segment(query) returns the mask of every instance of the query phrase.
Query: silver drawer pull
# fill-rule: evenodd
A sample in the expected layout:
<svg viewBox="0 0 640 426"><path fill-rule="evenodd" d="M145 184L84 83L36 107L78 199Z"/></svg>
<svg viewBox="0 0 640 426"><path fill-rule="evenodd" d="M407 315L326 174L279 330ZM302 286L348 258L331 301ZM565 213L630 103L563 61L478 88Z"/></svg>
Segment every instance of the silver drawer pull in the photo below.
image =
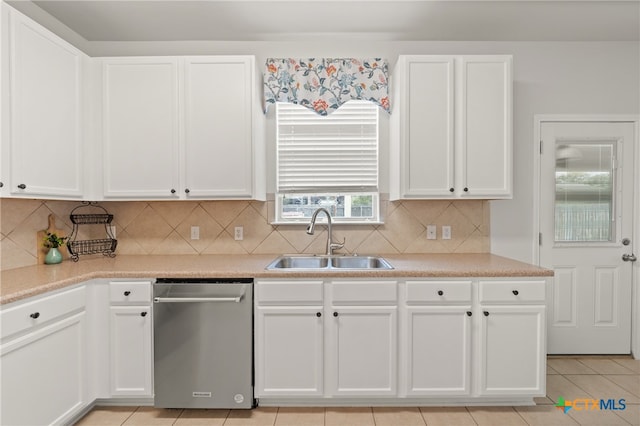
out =
<svg viewBox="0 0 640 426"><path fill-rule="evenodd" d="M238 303L244 298L244 294L237 297L195 297L173 298L158 297L154 298L154 303L173 303L212 302L233 302Z"/></svg>

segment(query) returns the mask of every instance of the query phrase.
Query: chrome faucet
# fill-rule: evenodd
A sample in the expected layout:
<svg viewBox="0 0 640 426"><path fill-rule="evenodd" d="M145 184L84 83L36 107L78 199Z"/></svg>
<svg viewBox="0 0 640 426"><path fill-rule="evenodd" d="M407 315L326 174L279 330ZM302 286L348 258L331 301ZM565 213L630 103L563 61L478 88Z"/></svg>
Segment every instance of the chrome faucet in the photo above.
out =
<svg viewBox="0 0 640 426"><path fill-rule="evenodd" d="M342 243L336 243L332 242L332 221L331 216L328 210L324 208L319 208L313 213L310 224L307 226L306 233L313 236L317 216L320 212L324 212L327 217L327 224L328 230L326 254L328 256L332 255L333 250L343 248L346 240L344 238Z"/></svg>

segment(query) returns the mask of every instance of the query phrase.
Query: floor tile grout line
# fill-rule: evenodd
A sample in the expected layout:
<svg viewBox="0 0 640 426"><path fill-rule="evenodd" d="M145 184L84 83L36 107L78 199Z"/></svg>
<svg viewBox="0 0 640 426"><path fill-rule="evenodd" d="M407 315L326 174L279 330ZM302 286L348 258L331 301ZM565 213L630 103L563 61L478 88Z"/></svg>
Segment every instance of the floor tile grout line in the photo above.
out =
<svg viewBox="0 0 640 426"><path fill-rule="evenodd" d="M614 362L616 364L626 370L630 372L628 373L620 373L623 374L636 374L635 372L620 364L614 361L616 360L612 358L607 358L606 360ZM597 374L602 375L607 374L596 370L594 368L590 367L580 360L585 359L586 358L581 358L576 360L591 369L595 371L596 371Z"/></svg>
<svg viewBox="0 0 640 426"><path fill-rule="evenodd" d="M611 376L623 376L621 377L638 376L640 379L640 375L636 374L632 375L624 374L606 374L608 375L603 375L604 378L612 382L618 386L636 397L640 399L640 388L636 391L630 390L619 384L613 381L610 377Z"/></svg>
<svg viewBox="0 0 640 426"><path fill-rule="evenodd" d="M612 384L614 386L620 389L633 395L636 395L632 392L628 391L624 388L606 377L605 375L599 374L598 375L598 376ZM593 398L598 400L598 398L590 394L583 389L576 383L572 381L568 378L565 378L582 390Z"/></svg>

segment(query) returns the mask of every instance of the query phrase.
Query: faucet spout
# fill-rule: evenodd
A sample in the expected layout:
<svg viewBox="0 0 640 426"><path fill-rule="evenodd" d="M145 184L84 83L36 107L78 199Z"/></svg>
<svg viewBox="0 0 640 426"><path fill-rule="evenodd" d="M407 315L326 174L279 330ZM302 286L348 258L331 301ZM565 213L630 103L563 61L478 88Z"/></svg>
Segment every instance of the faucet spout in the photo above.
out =
<svg viewBox="0 0 640 426"><path fill-rule="evenodd" d="M327 209L323 208L319 208L314 211L311 220L306 230L307 234L312 235L314 234L315 225L318 214L322 212L326 215L327 219L328 234L327 238L326 255L331 256L334 249L339 249L343 247L345 242L339 243L332 243L332 219L330 213Z"/></svg>

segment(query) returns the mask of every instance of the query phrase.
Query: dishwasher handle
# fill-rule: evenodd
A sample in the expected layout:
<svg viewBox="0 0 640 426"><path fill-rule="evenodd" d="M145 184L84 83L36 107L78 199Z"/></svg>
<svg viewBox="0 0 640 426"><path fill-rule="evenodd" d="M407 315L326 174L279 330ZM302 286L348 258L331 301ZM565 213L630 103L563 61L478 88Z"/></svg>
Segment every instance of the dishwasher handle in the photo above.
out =
<svg viewBox="0 0 640 426"><path fill-rule="evenodd" d="M244 294L236 297L154 297L154 303L190 303L197 302L229 302L240 303L244 296Z"/></svg>

